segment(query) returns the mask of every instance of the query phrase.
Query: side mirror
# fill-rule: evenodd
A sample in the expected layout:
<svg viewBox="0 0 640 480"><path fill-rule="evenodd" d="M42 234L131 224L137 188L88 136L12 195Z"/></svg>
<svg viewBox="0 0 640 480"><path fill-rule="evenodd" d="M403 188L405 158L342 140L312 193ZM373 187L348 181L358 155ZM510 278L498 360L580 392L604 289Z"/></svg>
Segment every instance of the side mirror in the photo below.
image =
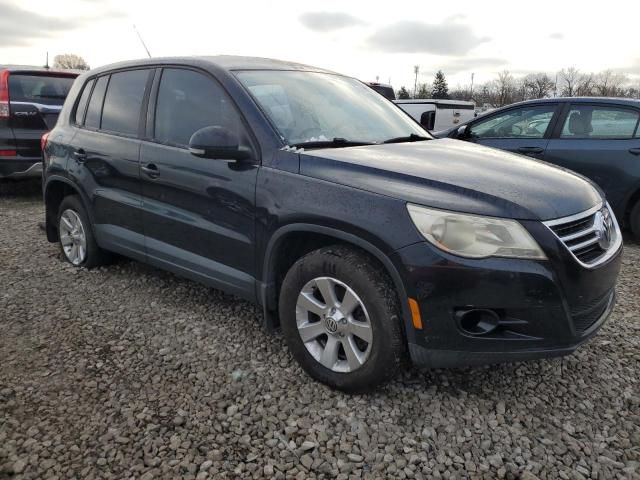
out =
<svg viewBox="0 0 640 480"><path fill-rule="evenodd" d="M189 149L190 153L198 157L214 159L239 160L245 160L251 157L251 152L249 148L241 145L238 135L226 128L219 126L209 126L196 131L191 137L189 144Z"/></svg>
<svg viewBox="0 0 640 480"><path fill-rule="evenodd" d="M435 126L435 117L436 113L435 110L430 110L432 111L427 111L422 113L420 120L420 124L427 130L429 131L434 130Z"/></svg>
<svg viewBox="0 0 640 480"><path fill-rule="evenodd" d="M470 125L463 125L458 128L456 138L461 139L465 139L470 137L471 131Z"/></svg>

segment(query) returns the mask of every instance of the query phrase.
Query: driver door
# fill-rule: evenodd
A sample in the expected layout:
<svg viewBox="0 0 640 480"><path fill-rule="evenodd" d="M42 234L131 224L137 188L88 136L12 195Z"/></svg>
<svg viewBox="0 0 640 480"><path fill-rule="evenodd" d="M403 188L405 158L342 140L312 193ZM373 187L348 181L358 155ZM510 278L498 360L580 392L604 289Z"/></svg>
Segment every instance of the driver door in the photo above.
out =
<svg viewBox="0 0 640 480"><path fill-rule="evenodd" d="M149 105L146 141L142 142L140 157L146 254L149 263L249 299L255 298L255 224L255 190L259 161L238 163L234 160L203 158L192 155L188 148L189 138L199 129L210 126L221 126L237 134L239 138L249 137L248 130L235 106L220 84L205 72L176 68L163 68L156 77Z"/></svg>
<svg viewBox="0 0 640 480"><path fill-rule="evenodd" d="M529 156L533 158L543 159L552 132L560 110L558 103L544 103L520 106L500 111L482 118L470 124L469 136L466 140L476 143Z"/></svg>

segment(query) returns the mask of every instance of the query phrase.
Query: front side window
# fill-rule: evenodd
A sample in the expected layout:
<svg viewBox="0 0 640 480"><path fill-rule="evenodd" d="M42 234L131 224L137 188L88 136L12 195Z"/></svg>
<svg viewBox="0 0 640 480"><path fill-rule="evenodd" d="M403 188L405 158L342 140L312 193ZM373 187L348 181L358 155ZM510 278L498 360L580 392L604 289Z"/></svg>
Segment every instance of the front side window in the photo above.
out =
<svg viewBox="0 0 640 480"><path fill-rule="evenodd" d="M192 135L197 131L205 127L214 126L220 126L237 133L241 125L239 115L221 86L204 74L190 70L180 69L164 69L159 87L155 113L154 139L161 143L177 146L187 146Z"/></svg>
<svg viewBox="0 0 640 480"><path fill-rule="evenodd" d="M541 106L525 107L511 110L474 123L471 128L471 137L480 139L489 138L543 138L552 118L556 108L556 105L545 105Z"/></svg>
<svg viewBox="0 0 640 480"><path fill-rule="evenodd" d="M352 142L380 143L393 138L415 135L428 138L428 133L410 119L398 108L366 85L354 79L332 74L303 71L238 71L236 75L268 117L284 141L290 145L316 141L320 142L342 139Z"/></svg>
<svg viewBox="0 0 640 480"><path fill-rule="evenodd" d="M106 93L102 115L101 129L113 132L131 135L136 135L138 131L140 112L144 96L149 70L134 70L112 74Z"/></svg>
<svg viewBox="0 0 640 480"><path fill-rule="evenodd" d="M587 138L610 139L632 139L636 131L640 115L638 112L627 109L605 106L583 105L573 105L565 121L561 135L561 138L578 138L583 139Z"/></svg>
<svg viewBox="0 0 640 480"><path fill-rule="evenodd" d="M107 76L103 76L98 79L92 93L87 110L84 125L90 128L100 128L100 121L104 97L109 77L107 74Z"/></svg>

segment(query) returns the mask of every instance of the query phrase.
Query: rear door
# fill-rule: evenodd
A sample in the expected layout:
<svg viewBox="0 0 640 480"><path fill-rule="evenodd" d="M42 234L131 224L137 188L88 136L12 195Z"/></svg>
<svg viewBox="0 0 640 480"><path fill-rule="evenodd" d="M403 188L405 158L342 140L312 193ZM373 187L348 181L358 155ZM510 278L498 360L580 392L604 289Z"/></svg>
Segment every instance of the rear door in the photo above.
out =
<svg viewBox="0 0 640 480"><path fill-rule="evenodd" d="M518 106L487 115L471 123L468 141L517 153L540 159L544 157L551 133L559 115L559 103L541 103Z"/></svg>
<svg viewBox="0 0 640 480"><path fill-rule="evenodd" d="M36 158L40 157L40 141L42 134L52 129L55 125L63 104L76 76L75 74L65 74L41 72L10 72L8 80L10 111L10 123L15 140L17 156Z"/></svg>
<svg viewBox="0 0 640 480"><path fill-rule="evenodd" d="M74 155L68 164L68 172L85 191L91 203L95 233L100 246L139 259L145 259L143 227L141 209L142 201L139 166L140 134L144 127L144 117L148 91L155 69L132 69L104 75L87 82L72 115L78 128L73 140ZM89 99L85 107L85 98Z"/></svg>
<svg viewBox="0 0 640 480"><path fill-rule="evenodd" d="M595 103L576 103L568 105L562 119L548 145L545 160L577 172L589 178L601 187L618 217L622 218L628 197L640 187L640 110L629 106Z"/></svg>

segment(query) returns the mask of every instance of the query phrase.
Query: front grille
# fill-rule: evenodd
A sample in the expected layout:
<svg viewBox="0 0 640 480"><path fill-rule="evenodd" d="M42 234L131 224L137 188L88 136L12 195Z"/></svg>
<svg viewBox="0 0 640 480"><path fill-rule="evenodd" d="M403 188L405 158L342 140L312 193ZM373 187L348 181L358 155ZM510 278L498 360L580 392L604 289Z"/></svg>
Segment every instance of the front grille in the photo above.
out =
<svg viewBox="0 0 640 480"><path fill-rule="evenodd" d="M588 330L604 313L609 305L613 292L609 291L604 295L590 301L571 308L570 312L575 329L578 334L582 334Z"/></svg>
<svg viewBox="0 0 640 480"><path fill-rule="evenodd" d="M585 212L560 219L544 222L578 261L585 266L592 267L602 263L616 251L620 244L620 232L613 214L608 205L604 206L599 206Z"/></svg>

